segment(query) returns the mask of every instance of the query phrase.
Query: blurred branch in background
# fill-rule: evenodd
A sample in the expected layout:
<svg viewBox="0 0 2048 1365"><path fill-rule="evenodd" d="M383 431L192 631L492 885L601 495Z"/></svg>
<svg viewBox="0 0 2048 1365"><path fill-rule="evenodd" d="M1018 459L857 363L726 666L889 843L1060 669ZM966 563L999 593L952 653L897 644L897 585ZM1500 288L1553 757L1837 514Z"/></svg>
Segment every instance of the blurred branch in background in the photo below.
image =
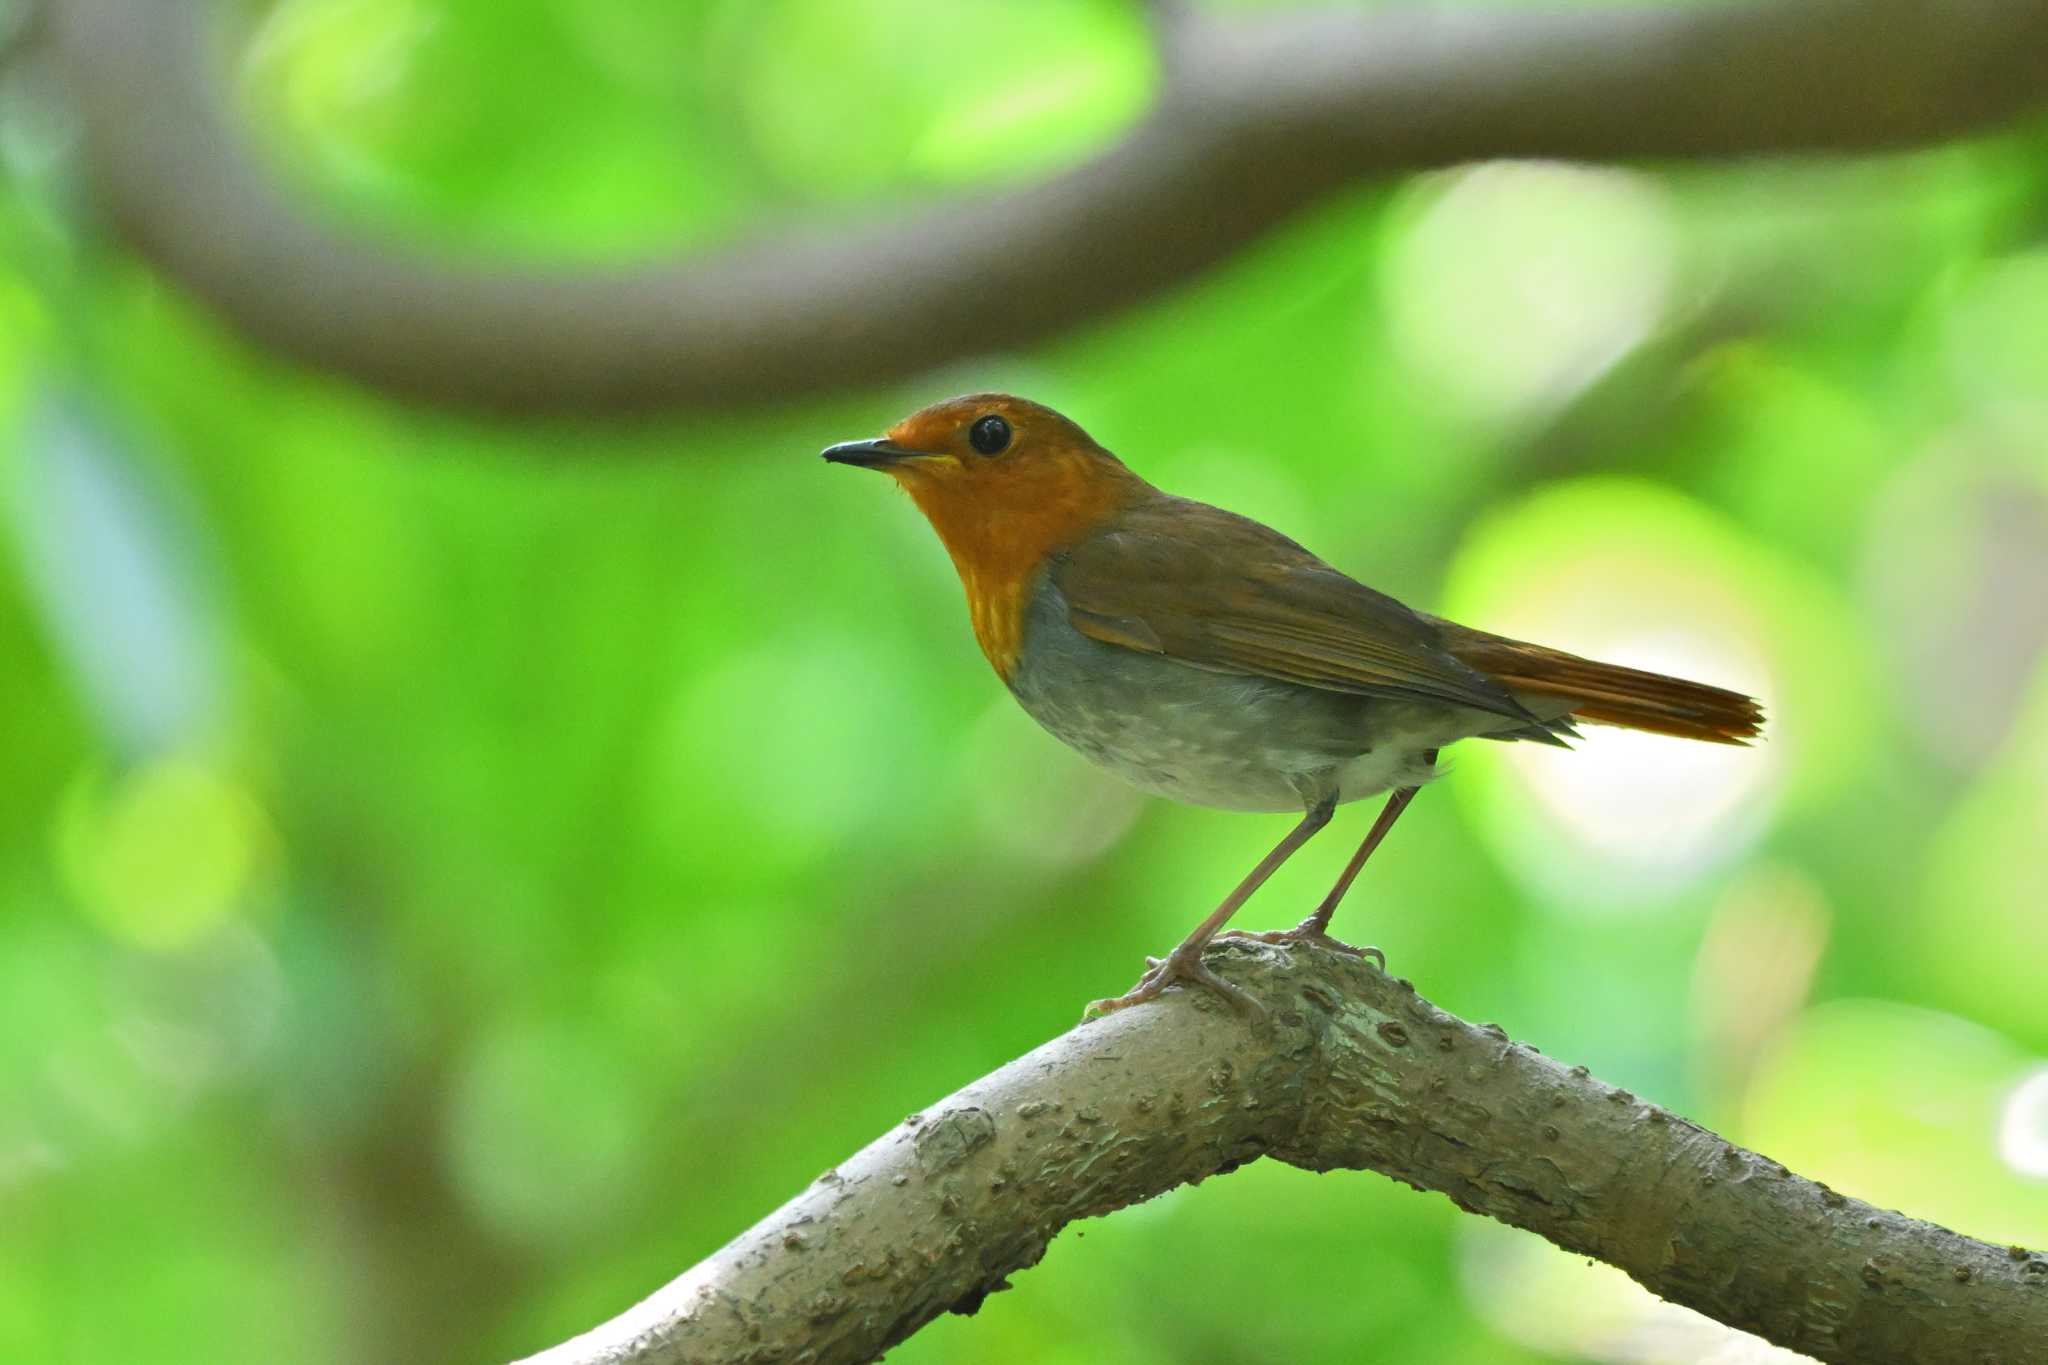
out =
<svg viewBox="0 0 2048 1365"><path fill-rule="evenodd" d="M10 64L32 49L44 36L43 32L45 11L38 5L32 4L0 5L0 72L4 72Z"/></svg>
<svg viewBox="0 0 2048 1365"><path fill-rule="evenodd" d="M1123 1208L1267 1155L1307 1170L1372 1169L1619 1267L1660 1296L1819 1360L1863 1364L2017 1359L2048 1334L2048 1257L1980 1242L1849 1198L1510 1039L1497 1026L1468 1024L1419 997L1410 985L1331 952L1226 945L1211 964L1268 1003L1269 1019L1251 1024L1212 999L1182 994L1075 1029L905 1121L708 1259L615 1321L532 1359L526 1365L651 1365L718 1360L870 1361L945 1311L972 1312L1015 1271L1036 1264L1065 1223Z"/></svg>
<svg viewBox="0 0 2048 1365"><path fill-rule="evenodd" d="M416 401L498 412L602 414L665 407L729 408L896 379L960 357L1016 348L1094 320L1188 280L1312 204L1358 179L1490 157L1677 158L1896 148L1998 126L2048 103L2048 8L2033 0L1828 0L1667 8L1210 14L1179 5L1154 5L1165 68L1158 105L1118 146L1036 185L895 212L876 221L797 229L721 250L619 270L490 269L349 235L290 204L232 126L226 85L208 61L209 7L200 1L53 0L49 29L85 122L90 177L132 247L250 337L301 362ZM821 98L861 98L820 72Z"/></svg>

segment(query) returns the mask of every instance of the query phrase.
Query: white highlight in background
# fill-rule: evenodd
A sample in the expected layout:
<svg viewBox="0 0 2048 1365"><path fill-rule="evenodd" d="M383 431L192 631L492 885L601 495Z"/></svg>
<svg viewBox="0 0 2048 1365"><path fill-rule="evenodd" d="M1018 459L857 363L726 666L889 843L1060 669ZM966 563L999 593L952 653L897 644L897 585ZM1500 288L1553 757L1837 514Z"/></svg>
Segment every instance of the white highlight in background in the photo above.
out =
<svg viewBox="0 0 2048 1365"><path fill-rule="evenodd" d="M2003 1108L1998 1133L1999 1156L2010 1168L2024 1176L2048 1179L2048 1066L2042 1066L2012 1091Z"/></svg>

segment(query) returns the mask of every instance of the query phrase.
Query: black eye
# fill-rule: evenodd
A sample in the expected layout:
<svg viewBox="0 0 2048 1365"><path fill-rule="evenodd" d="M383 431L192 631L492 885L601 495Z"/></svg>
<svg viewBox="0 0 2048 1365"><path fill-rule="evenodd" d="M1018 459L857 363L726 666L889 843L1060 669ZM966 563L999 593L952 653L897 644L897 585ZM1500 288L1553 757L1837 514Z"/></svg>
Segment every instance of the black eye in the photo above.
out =
<svg viewBox="0 0 2048 1365"><path fill-rule="evenodd" d="M1012 432L1009 424L1003 417L990 414L975 420L969 431L969 440L974 449L985 455L995 455L1005 449L1011 440Z"/></svg>

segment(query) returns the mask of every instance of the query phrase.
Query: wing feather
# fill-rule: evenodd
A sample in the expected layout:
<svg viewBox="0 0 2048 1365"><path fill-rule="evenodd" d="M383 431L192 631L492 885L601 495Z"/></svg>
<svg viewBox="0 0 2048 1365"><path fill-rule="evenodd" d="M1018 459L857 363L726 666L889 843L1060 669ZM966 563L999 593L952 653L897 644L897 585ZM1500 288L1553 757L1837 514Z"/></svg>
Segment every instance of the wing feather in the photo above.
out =
<svg viewBox="0 0 2048 1365"><path fill-rule="evenodd" d="M1536 720L1504 686L1447 651L1437 623L1345 576L1284 536L1258 523L1204 504L1162 495L1121 514L1117 529L1092 536L1056 556L1051 572L1076 629L1094 639L1220 672L1264 677L1332 691L1413 698L1472 708L1532 723Z"/></svg>

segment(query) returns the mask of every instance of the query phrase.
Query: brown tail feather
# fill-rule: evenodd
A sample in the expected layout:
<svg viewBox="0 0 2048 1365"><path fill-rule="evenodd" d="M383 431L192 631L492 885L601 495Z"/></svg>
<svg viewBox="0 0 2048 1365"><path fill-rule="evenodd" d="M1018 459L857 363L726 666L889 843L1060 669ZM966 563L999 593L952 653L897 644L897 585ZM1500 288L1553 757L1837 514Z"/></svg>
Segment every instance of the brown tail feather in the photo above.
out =
<svg viewBox="0 0 2048 1365"><path fill-rule="evenodd" d="M1571 716L1584 721L1715 743L1743 744L1759 735L1764 715L1758 702L1745 694L1660 674L1593 661L1547 648L1462 629L1446 642L1457 658L1491 676L1520 696L1572 702Z"/></svg>

